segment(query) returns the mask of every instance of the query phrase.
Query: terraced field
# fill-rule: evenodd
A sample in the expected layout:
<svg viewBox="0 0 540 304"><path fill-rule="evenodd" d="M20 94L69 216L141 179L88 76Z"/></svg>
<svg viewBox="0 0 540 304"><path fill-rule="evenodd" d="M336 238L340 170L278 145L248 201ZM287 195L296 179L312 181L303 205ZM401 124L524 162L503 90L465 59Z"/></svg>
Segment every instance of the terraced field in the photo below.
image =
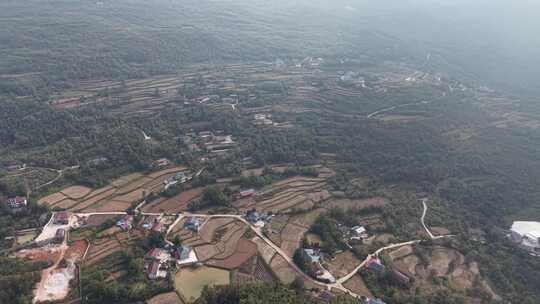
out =
<svg viewBox="0 0 540 304"><path fill-rule="evenodd" d="M37 202L40 204L45 204L51 207L76 212L107 212L124 211L150 194L161 191L164 186L164 181L177 173L186 169L181 166L154 172L147 175L138 173L127 175L112 181L108 186L97 189L91 189L81 186L72 186L42 198Z"/></svg>
<svg viewBox="0 0 540 304"><path fill-rule="evenodd" d="M180 212L188 210L189 203L200 198L202 194L203 188L195 188L183 192L171 198L159 200L143 206L142 210L145 212L149 212L154 213L164 211L162 212L175 213Z"/></svg>
<svg viewBox="0 0 540 304"><path fill-rule="evenodd" d="M235 202L235 206L244 212L249 209L255 208L259 211L278 213L281 212L287 213L288 212L302 210L309 210L317 204L323 202L331 197L330 193L325 189L326 185L326 178L292 177L276 183L269 187L262 190L251 200L243 200Z"/></svg>
<svg viewBox="0 0 540 304"><path fill-rule="evenodd" d="M144 236L142 233L136 230L132 230L131 232L118 232L108 236L99 238L91 242L90 243L88 251L84 261L84 266L101 265L108 271L110 275L107 280L117 280L123 277L126 273L124 262L121 258L120 253L125 251L131 247Z"/></svg>
<svg viewBox="0 0 540 304"><path fill-rule="evenodd" d="M213 259L214 262L209 262L209 265L218 264L228 265L234 262L227 262L227 259L237 253L244 252L246 248L239 248L239 243L246 240L242 239L248 228L243 222L229 218L215 218L205 221L202 225L200 231L196 233L184 228L185 219L179 222L172 230L168 238L172 239L179 235L185 245L191 246L195 251L199 260L205 262Z"/></svg>

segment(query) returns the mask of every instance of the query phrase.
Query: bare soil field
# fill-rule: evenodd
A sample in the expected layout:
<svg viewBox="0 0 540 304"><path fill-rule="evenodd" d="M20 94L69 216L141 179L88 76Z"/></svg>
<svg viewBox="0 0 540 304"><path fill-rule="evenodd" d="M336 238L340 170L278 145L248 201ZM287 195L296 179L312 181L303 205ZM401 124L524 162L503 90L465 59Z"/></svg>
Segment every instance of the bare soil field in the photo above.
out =
<svg viewBox="0 0 540 304"><path fill-rule="evenodd" d="M190 202L197 199L201 197L204 188L195 188L183 192L171 198L154 203L149 204L144 206L142 209L145 212L160 212L160 210L164 210L166 212L174 213L179 212L186 211Z"/></svg>
<svg viewBox="0 0 540 304"><path fill-rule="evenodd" d="M208 262L209 265L221 266L223 268L230 268L231 263L237 265L243 263L243 260L239 262L236 260L244 256L247 260L246 254L242 252L250 247L246 240L242 241L242 237L248 228L245 224L234 219L226 218L218 218L210 220L202 226L201 230L198 235L185 231L179 231L175 233L181 236L185 244L193 246L200 261L214 260ZM249 247L244 248L238 248L240 242L245 242L242 244Z"/></svg>
<svg viewBox="0 0 540 304"><path fill-rule="evenodd" d="M283 284L289 284L293 282L297 275L296 271L292 268L284 258L279 255L276 254L272 260L270 264L271 269L273 270L276 275Z"/></svg>
<svg viewBox="0 0 540 304"><path fill-rule="evenodd" d="M75 241L71 243L65 253L65 254L64 258L70 260L78 262L81 261L84 254L88 246L88 243L84 240L78 240L80 241Z"/></svg>
<svg viewBox="0 0 540 304"><path fill-rule="evenodd" d="M39 200L38 199L38 204L43 205L41 204L54 205L67 198L65 195L60 192L58 192L44 197Z"/></svg>
<svg viewBox="0 0 540 304"><path fill-rule="evenodd" d="M258 251L261 256L267 264L271 264L270 263L272 259L276 254L276 251L265 242L261 239L258 237L256 237L251 240L256 243L258 248Z"/></svg>
<svg viewBox="0 0 540 304"><path fill-rule="evenodd" d="M39 203L72 211L99 212L105 212L124 211L129 208L133 204L143 199L145 195L162 190L164 186L163 181L178 172L185 169L185 167L176 167L151 173L146 176L140 173L134 173L119 178L115 180L108 186L93 190L83 186L72 186L64 189L59 192L49 195L40 199ZM197 191L189 192L188 193L162 202L166 208L171 208L175 211L185 210L182 204L187 206L188 202L184 203L181 200L188 200L187 196L191 194L198 193ZM176 201L183 207L174 207ZM156 209L162 209L159 205Z"/></svg>
<svg viewBox="0 0 540 304"><path fill-rule="evenodd" d="M199 260L203 262L208 260L215 256L215 255L219 254L219 249L214 245L210 244L206 244L204 245L198 246L194 248L194 249Z"/></svg>
<svg viewBox="0 0 540 304"><path fill-rule="evenodd" d="M146 189L142 188L138 188L130 192L126 193L122 195L117 196L116 195L114 199L117 201L121 201L130 203L138 201L143 199L144 198L144 194L147 192Z"/></svg>
<svg viewBox="0 0 540 304"><path fill-rule="evenodd" d="M79 199L87 195L91 192L91 189L87 187L83 186L72 186L62 190L61 193L72 199Z"/></svg>
<svg viewBox="0 0 540 304"><path fill-rule="evenodd" d="M307 231L307 229L299 226L290 222L284 227L284 228L281 232L281 243L280 248L289 256L293 256L295 251L300 247L302 239L303 239L304 235Z"/></svg>
<svg viewBox="0 0 540 304"><path fill-rule="evenodd" d="M235 224L235 226L230 228L225 235L221 238L219 243L217 245L221 249L221 253L214 258L221 259L227 258L234 254L237 244L245 233L248 228L244 225Z"/></svg>
<svg viewBox="0 0 540 304"><path fill-rule="evenodd" d="M48 248L24 249L16 253L17 258L27 259L33 262L48 262L52 264L58 261L61 255L61 247L51 247Z"/></svg>
<svg viewBox="0 0 540 304"><path fill-rule="evenodd" d="M139 178L126 184L121 187L119 187L117 193L120 194L126 194L133 191L137 190L153 180L152 178L146 177L141 177Z"/></svg>
<svg viewBox="0 0 540 304"><path fill-rule="evenodd" d="M209 220L204 224L199 232L200 237L204 240L209 243L214 243L220 240L222 235L229 230L229 227L235 225L236 220L231 218L214 218ZM221 233L221 235L217 234Z"/></svg>
<svg viewBox="0 0 540 304"><path fill-rule="evenodd" d="M241 239L236 242L236 247L234 252L223 259L219 259L219 257L216 257L206 263L208 265L231 270L239 267L246 262L251 258L257 254L257 245L253 242L245 239Z"/></svg>
<svg viewBox="0 0 540 304"><path fill-rule="evenodd" d="M115 200L110 200L112 201L107 201L101 202L86 209L85 208L85 212L121 212L126 210L131 207L132 204L128 202Z"/></svg>
<svg viewBox="0 0 540 304"><path fill-rule="evenodd" d="M73 207L79 203L75 200L71 199L65 199L61 201L52 205L52 207L60 208L65 209L69 209Z"/></svg>
<svg viewBox="0 0 540 304"><path fill-rule="evenodd" d="M86 200L81 201L81 202L70 209L70 211L82 211L91 206L101 201L111 197L113 196L116 190L115 188L112 188L108 190L100 193Z"/></svg>
<svg viewBox="0 0 540 304"><path fill-rule="evenodd" d="M126 175L118 178L110 183L111 185L112 186L116 188L120 188L143 177L143 174L139 173L131 173L133 174Z"/></svg>

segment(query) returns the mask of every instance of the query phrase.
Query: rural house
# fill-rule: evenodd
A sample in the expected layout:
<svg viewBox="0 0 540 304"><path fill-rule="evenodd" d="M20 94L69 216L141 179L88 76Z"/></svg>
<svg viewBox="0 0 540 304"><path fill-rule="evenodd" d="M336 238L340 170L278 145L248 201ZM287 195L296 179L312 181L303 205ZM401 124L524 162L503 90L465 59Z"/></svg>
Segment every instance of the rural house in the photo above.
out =
<svg viewBox="0 0 540 304"><path fill-rule="evenodd" d="M54 241L55 243L59 244L63 243L66 234L66 230L62 228L58 228L60 229L57 229L55 234Z"/></svg>
<svg viewBox="0 0 540 304"><path fill-rule="evenodd" d="M199 231L201 224L199 220L193 217L189 217L184 224L184 228L185 228L192 231L197 232Z"/></svg>
<svg viewBox="0 0 540 304"><path fill-rule="evenodd" d="M132 228L133 221L134 219L132 215L126 215L116 223L116 225L125 231L133 229Z"/></svg>
<svg viewBox="0 0 540 304"><path fill-rule="evenodd" d="M190 264L196 263L198 260L195 251L189 246L185 245L181 245L173 249L173 256L176 260L177 265L181 265Z"/></svg>
<svg viewBox="0 0 540 304"><path fill-rule="evenodd" d="M190 253L191 249L189 246L185 245L182 245L175 248L173 254L174 258L178 260L182 260L188 258Z"/></svg>
<svg viewBox="0 0 540 304"><path fill-rule="evenodd" d="M318 276L322 275L324 271L323 270L321 265L322 257L319 250L309 249L302 249L302 254L307 262L309 266L311 271L317 276Z"/></svg>
<svg viewBox="0 0 540 304"><path fill-rule="evenodd" d="M366 267L370 270L377 272L379 272L383 271L385 267L382 263L380 259L377 257L373 257L366 263Z"/></svg>
<svg viewBox="0 0 540 304"><path fill-rule="evenodd" d="M12 212L17 212L23 210L27 205L27 201L26 197L16 196L14 197L8 198L6 202L7 205L11 211Z"/></svg>
<svg viewBox="0 0 540 304"><path fill-rule="evenodd" d="M160 262L165 262L169 260L170 259L170 255L165 249L159 248L154 248L147 253L147 258L152 260L156 260Z"/></svg>
<svg viewBox="0 0 540 304"><path fill-rule="evenodd" d="M362 226L355 226L350 229L351 235L350 239L353 241L361 241L367 238L368 237L367 230Z"/></svg>
<svg viewBox="0 0 540 304"><path fill-rule="evenodd" d="M167 274L167 270L166 265L159 263L161 262L156 261L152 261L148 267L147 270L147 274L149 279L154 280L162 278L166 278Z"/></svg>
<svg viewBox="0 0 540 304"><path fill-rule="evenodd" d="M180 183L185 183L187 180L188 179L185 173L185 172L182 171L182 172L175 173L177 174L174 176L174 180L178 181Z"/></svg>
<svg viewBox="0 0 540 304"><path fill-rule="evenodd" d="M169 166L172 163L166 158L162 158L153 162L153 167L157 168L161 168Z"/></svg>
<svg viewBox="0 0 540 304"><path fill-rule="evenodd" d="M241 198L245 198L253 196L255 194L255 190L253 189L246 189L248 190L243 190L239 192L240 199Z"/></svg>
<svg viewBox="0 0 540 304"><path fill-rule="evenodd" d="M254 209L252 209L248 211L246 216L247 220L251 222L251 223L255 223L259 221L261 217L260 218L260 214Z"/></svg>
<svg viewBox="0 0 540 304"><path fill-rule="evenodd" d="M158 216L153 215L146 217L142 222L141 227L147 230L148 230L153 228L155 224L159 222L159 220Z"/></svg>
<svg viewBox="0 0 540 304"><path fill-rule="evenodd" d="M59 213L55 213L54 216L53 223L56 225L65 225L69 224L69 214L66 212L57 212Z"/></svg>
<svg viewBox="0 0 540 304"><path fill-rule="evenodd" d="M25 169L26 168L26 164L13 164L15 165L10 165L6 167L6 170L10 172L21 170Z"/></svg>

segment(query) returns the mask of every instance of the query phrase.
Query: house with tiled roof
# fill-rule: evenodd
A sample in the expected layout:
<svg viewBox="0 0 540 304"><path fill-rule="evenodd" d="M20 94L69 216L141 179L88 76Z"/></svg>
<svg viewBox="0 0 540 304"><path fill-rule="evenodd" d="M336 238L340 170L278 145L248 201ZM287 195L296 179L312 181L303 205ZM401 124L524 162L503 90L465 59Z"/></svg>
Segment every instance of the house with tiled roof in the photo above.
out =
<svg viewBox="0 0 540 304"><path fill-rule="evenodd" d="M28 203L26 197L18 196L14 196L16 197L11 197L7 199L6 204L10 211L14 213L24 210L27 207Z"/></svg>

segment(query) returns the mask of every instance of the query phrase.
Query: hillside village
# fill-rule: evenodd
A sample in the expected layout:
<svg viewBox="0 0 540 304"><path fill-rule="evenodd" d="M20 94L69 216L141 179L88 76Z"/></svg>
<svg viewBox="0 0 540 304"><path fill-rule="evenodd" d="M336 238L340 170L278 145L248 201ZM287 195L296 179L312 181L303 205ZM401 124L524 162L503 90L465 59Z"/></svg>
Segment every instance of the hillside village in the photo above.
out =
<svg viewBox="0 0 540 304"><path fill-rule="evenodd" d="M325 212L325 204L333 199L326 190L319 190L334 173L326 167L315 167L316 177L294 176L258 190L237 188L231 195L236 212L230 209L221 214L209 211L197 212L190 211L189 201L201 200L207 194L199 190L197 195L185 197L184 192L173 198L174 205L165 200L138 203L140 197L129 204L137 207L124 212L117 203L106 203L102 206L92 193L103 193L103 190L93 190L82 187L70 187L41 199L40 203L55 206L69 206L66 211L53 212L51 218L34 240L21 246L14 254L32 260L47 260L53 265L46 269L35 293L35 301L57 301L78 294L70 282L80 280L75 269L99 264L112 265L108 270L110 276L107 280L121 280L133 270L121 262L123 252L137 246L143 250L140 269L147 279L166 289L170 279L179 297L177 303L195 301L205 284L232 284L258 281L292 283L296 280L302 280L314 299L327 300L340 292L351 295L366 303L386 303L371 294L362 277L370 278L390 271L394 280L403 286L411 286L414 275L382 260L388 251L391 257L394 251L421 241L415 240L391 244L379 248L369 245L380 237L388 239L371 226L372 220L365 221L365 226L348 226L332 221L329 229L335 229L338 247L329 247L323 243L331 241L312 228ZM103 200L108 202L121 201L118 197L130 197L120 191L126 189L138 193L136 189L150 183L165 191L175 182L186 185L193 177L189 169L177 167L169 162L159 161L155 172L150 174L163 182L148 181L141 183L138 178L126 177L112 183L118 189ZM385 201L376 199L351 202L368 208L371 218ZM377 249L362 260L357 250L366 246ZM16 200L22 203L22 198L9 201L11 206ZM190 290L186 287L185 280L190 280ZM87 202L92 199L98 207ZM157 205L161 211L153 213ZM65 200L75 200L66 205ZM320 191L321 195L312 195ZM169 210L167 206L175 206Z"/></svg>
<svg viewBox="0 0 540 304"><path fill-rule="evenodd" d="M28 231L16 231L14 246L8 250L8 255L48 264L34 290L34 302L80 303L85 296L85 285L90 281L84 272L99 273L106 282L140 284L148 294L157 297L147 303L161 303L158 298L167 298L166 303L193 303L200 297L205 286L236 285L257 282L277 282L300 289L316 301L326 301L346 294L359 303L384 304L380 290L397 290L413 296L420 289L434 292L461 292L469 303L477 303L480 298L496 300L500 298L479 270L476 260L466 258L452 242L455 236L444 226L430 228L423 220L431 216L429 195L421 191L388 188L378 191L369 190L369 181L338 181L338 159L334 153L322 153L314 160L303 164L286 162L262 162L253 147L242 135L229 133L225 124L198 122L190 125L170 140L182 151L180 156L158 155L145 164L147 169L115 177L98 188L74 184L45 191L38 199L33 195L6 198L5 204L12 213L25 212L29 200L51 211L44 226ZM199 107L227 115L233 113L245 119L247 125L263 132L270 130L284 132L296 128L294 114L322 111L328 115L404 123L426 119L430 115L426 110L413 111L414 107L426 108L430 103L422 101L396 106L382 102L365 113L344 113L330 105L329 100L348 100L368 93L382 96L392 89L426 87L433 90L436 100L456 91L467 91L467 87L435 75L403 68L374 75L340 71L324 74L319 69L325 59L309 57L297 62L279 64L280 68L263 64L225 66L221 71L204 74L187 73L182 76L166 76L137 81L88 83L77 91L82 96L58 97L50 102L50 106L60 109L70 109L101 104L112 106L118 98L126 101L115 105L116 114L127 118L152 116L156 111L167 111L171 103L181 101L181 111L187 113ZM11 165L9 169L13 177L35 171L51 171L51 175L41 174L32 190L37 192L60 179L65 171L22 165ZM519 223L512 228L512 240L537 252L538 237L529 229L523 230ZM84 162L83 167L98 168L114 165L111 155L95 155ZM158 147L160 138L146 131L138 132L145 144ZM362 196L347 197L345 185L364 191ZM399 215L392 213L393 209L402 210L405 203L407 212ZM279 103L264 105L274 99L283 99ZM263 80L248 80L253 73ZM227 171L228 164L240 169ZM110 90L122 85L123 90Z"/></svg>

